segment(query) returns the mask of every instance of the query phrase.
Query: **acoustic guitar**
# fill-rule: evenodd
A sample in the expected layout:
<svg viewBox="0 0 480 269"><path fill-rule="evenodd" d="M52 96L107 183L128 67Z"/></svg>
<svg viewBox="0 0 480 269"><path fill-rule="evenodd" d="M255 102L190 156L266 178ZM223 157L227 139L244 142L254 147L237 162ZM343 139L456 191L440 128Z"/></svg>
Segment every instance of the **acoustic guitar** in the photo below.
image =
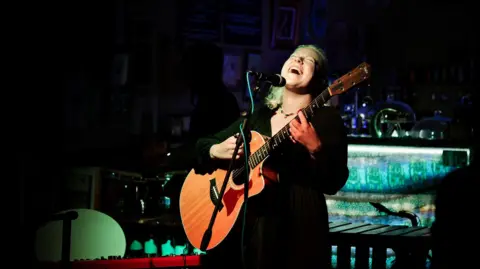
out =
<svg viewBox="0 0 480 269"><path fill-rule="evenodd" d="M217 202L227 169L218 168L211 173L199 174L193 169L188 174L183 184L180 195L180 213L183 227L190 242L194 247L200 249L203 236L208 226ZM231 172L227 186L213 226L210 242L205 250L213 249L226 238L236 221L243 205L244 199L245 165L240 159L235 169ZM285 140L289 140L288 124L267 141L259 132L252 131L249 146L250 155L248 161L249 171L249 186L248 196L251 197L259 194L269 182L276 182L277 176L276 172L268 168L264 163L272 151L282 144ZM339 95L346 92L353 87L370 77L370 64L363 63L351 71L335 81L320 94L306 107L302 111L308 119L314 116L315 111L326 103L332 96Z"/></svg>

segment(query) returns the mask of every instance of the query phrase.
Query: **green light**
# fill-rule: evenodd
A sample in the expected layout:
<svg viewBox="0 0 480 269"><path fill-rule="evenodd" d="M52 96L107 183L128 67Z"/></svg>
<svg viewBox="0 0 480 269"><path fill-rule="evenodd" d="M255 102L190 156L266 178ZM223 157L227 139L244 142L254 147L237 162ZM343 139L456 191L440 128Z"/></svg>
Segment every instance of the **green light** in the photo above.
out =
<svg viewBox="0 0 480 269"><path fill-rule="evenodd" d="M187 245L186 244L184 245L177 245L175 248L175 255L184 255L188 253L185 253L187 249Z"/></svg>
<svg viewBox="0 0 480 269"><path fill-rule="evenodd" d="M455 167L444 164L443 157L444 151L462 151L467 153L467 159L470 153L470 149L452 148L439 148L392 146L360 145L348 145L348 165L350 174L347 182L341 191L346 192L368 193L375 194L390 194L411 193L421 189L434 185L446 174L456 168Z"/></svg>
<svg viewBox="0 0 480 269"><path fill-rule="evenodd" d="M70 261L85 259L96 259L101 257L118 256L124 256L127 247L125 235L120 225L111 217L101 212L89 209L77 209L58 212L63 213L75 210L78 214L78 218L72 221L71 232L71 246ZM51 221L37 230L35 246L36 250L36 255L39 261L59 262L61 259L62 239L63 221Z"/></svg>
<svg viewBox="0 0 480 269"><path fill-rule="evenodd" d="M195 248L193 251L194 254L197 255L202 255L207 253L203 251L202 251L199 249Z"/></svg>
<svg viewBox="0 0 480 269"><path fill-rule="evenodd" d="M161 251L162 251L161 255L164 256L170 256L175 254L175 251L172 245L171 244L171 240L167 240L164 244L161 245Z"/></svg>
<svg viewBox="0 0 480 269"><path fill-rule="evenodd" d="M147 254L157 254L157 246L155 244L153 239L150 239L144 243L144 253Z"/></svg>
<svg viewBox="0 0 480 269"><path fill-rule="evenodd" d="M439 183L446 174L457 167L444 163L445 153L450 151L457 152L462 151L466 153L468 161L470 153L469 148L441 148L370 145L348 145L348 166L350 173L347 183L336 195L326 195L330 221L364 222L393 225L410 225L410 220L403 218L388 216L377 211L369 202L380 203L392 211L406 211L417 215L421 226L430 226L434 220L434 194L427 191Z"/></svg>
<svg viewBox="0 0 480 269"><path fill-rule="evenodd" d="M142 250L143 248L142 244L139 241L135 240L131 243L130 248L131 249L129 250L134 251Z"/></svg>
<svg viewBox="0 0 480 269"><path fill-rule="evenodd" d="M366 153L377 153L382 154L386 153L393 154L418 154L423 155L421 154L436 155L442 155L443 151L466 151L469 156L470 150L466 148L443 148L421 147L395 146L370 145L348 145L348 150L349 154L352 153L359 153L357 152Z"/></svg>

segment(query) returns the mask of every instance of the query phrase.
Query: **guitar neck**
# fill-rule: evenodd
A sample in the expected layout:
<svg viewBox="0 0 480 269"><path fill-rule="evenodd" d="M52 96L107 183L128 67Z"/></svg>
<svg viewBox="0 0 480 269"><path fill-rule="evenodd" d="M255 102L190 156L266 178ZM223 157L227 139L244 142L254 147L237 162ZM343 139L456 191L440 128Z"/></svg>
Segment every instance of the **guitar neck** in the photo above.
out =
<svg viewBox="0 0 480 269"><path fill-rule="evenodd" d="M249 157L249 165L251 169L255 168L258 165L269 156L271 152L285 141L289 139L289 124L287 124L275 134L272 138ZM331 96L330 91L330 86L320 94L306 107L301 110L308 120L314 116L316 110L321 107L329 100ZM297 115L293 120L297 120L299 119Z"/></svg>

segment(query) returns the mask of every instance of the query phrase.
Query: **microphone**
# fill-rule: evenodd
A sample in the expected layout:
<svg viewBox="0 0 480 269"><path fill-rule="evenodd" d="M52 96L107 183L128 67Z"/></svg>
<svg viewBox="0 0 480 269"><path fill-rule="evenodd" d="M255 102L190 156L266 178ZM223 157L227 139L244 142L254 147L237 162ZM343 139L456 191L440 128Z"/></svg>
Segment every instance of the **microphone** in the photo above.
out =
<svg viewBox="0 0 480 269"><path fill-rule="evenodd" d="M278 74L269 75L259 72L248 71L248 73L252 74L255 76L257 80L262 81L266 81L271 83L273 87L274 86L281 87L281 86L285 86L286 82L285 78Z"/></svg>
<svg viewBox="0 0 480 269"><path fill-rule="evenodd" d="M58 214L54 215L49 218L49 221L64 220L75 220L77 219L79 215L78 212L74 211L68 211L68 212L60 214Z"/></svg>

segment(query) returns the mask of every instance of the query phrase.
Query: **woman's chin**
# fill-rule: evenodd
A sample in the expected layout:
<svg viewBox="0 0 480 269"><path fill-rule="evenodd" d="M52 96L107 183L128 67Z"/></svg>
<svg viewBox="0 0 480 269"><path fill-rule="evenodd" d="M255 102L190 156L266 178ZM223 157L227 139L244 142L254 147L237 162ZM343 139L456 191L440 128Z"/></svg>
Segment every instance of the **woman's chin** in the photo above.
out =
<svg viewBox="0 0 480 269"><path fill-rule="evenodd" d="M289 83L287 82L285 86L285 88L291 91L296 91L297 87L297 84Z"/></svg>
<svg viewBox="0 0 480 269"><path fill-rule="evenodd" d="M293 89L298 88L298 87L300 83L300 81L296 79L288 78L287 76L286 81L285 87L289 89Z"/></svg>

